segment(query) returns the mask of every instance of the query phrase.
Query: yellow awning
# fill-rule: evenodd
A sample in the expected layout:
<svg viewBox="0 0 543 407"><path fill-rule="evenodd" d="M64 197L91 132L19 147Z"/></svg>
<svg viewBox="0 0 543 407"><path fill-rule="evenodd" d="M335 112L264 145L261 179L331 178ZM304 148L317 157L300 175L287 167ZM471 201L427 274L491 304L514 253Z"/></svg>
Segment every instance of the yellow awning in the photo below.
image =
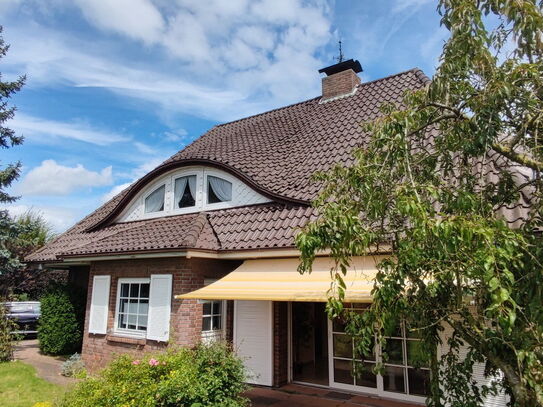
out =
<svg viewBox="0 0 543 407"><path fill-rule="evenodd" d="M242 265L221 279L207 286L189 293L175 296L178 299L190 299L213 300L217 299L232 300L258 300L323 302L327 301L332 280L330 271L333 267L333 260L326 258L316 258L311 274L299 274L297 270L299 260L295 258L281 259L246 260ZM344 280L346 284L346 291L345 302L371 302L371 292L376 272L376 264L383 259L382 255L373 257L360 257L354 258Z"/></svg>

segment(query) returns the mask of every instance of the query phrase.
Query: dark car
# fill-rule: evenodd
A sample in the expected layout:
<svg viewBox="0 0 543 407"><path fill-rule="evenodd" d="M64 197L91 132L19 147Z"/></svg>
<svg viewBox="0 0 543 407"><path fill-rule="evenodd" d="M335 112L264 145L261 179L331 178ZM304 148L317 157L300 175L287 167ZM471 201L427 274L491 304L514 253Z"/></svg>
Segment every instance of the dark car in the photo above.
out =
<svg viewBox="0 0 543 407"><path fill-rule="evenodd" d="M18 329L15 333L26 335L29 334L37 334L37 325L41 314L40 307L40 302L36 301L26 301L24 302L8 302L4 303L7 309L7 316L18 324Z"/></svg>

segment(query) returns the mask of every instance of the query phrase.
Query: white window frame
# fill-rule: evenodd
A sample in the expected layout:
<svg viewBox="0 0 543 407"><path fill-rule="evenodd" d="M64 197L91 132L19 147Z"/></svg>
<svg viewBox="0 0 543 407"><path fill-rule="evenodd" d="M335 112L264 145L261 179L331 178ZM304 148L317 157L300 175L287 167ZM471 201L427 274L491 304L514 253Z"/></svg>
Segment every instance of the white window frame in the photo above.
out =
<svg viewBox="0 0 543 407"><path fill-rule="evenodd" d="M114 320L114 329L113 333L122 336L132 337L139 338L146 338L147 334L147 330L145 331L138 331L130 329L122 328L118 326L120 304L120 300L121 288L122 284L126 284L135 283L142 284L149 283L149 305L150 303L150 282L151 284L150 278L119 278L117 281L117 287L116 302Z"/></svg>
<svg viewBox="0 0 543 407"><path fill-rule="evenodd" d="M225 339L226 327L227 305L227 300L203 300L198 302L202 304L201 335L202 341L206 342ZM212 302L215 301L221 301L221 329L217 330L213 330L203 331L203 320L204 316L203 309L203 304L208 302ZM207 286L217 281L216 279L204 279L204 286ZM211 313L211 318L215 314Z"/></svg>
<svg viewBox="0 0 543 407"><path fill-rule="evenodd" d="M169 183L163 180L153 185L147 189L144 195L142 195L142 214L143 218L153 218L161 216L167 212L168 199L167 199L169 191L168 190L168 185L171 185L171 182ZM148 212L145 211L145 202L148 196L149 196L158 189L164 185L164 207L162 211Z"/></svg>
<svg viewBox="0 0 543 407"><path fill-rule="evenodd" d="M227 300L206 300L202 302L202 307L206 303L220 302L221 310L221 314L213 314L213 309L211 314L204 314L202 309L202 329L201 333L202 339L211 339L216 340L225 338L225 330L227 307ZM203 322L204 318L211 318L213 321L213 317L219 315L220 315L221 328L219 329L203 330Z"/></svg>
<svg viewBox="0 0 543 407"><path fill-rule="evenodd" d="M202 191L201 185L203 176L202 175L202 171L194 170L185 171L178 173L172 174L169 178L169 183L171 186L170 190L171 198L171 205L170 209L172 214L178 214L193 213L198 211L202 209L203 196ZM179 178L191 176L191 175L196 176L196 190L195 205L191 207L181 208L177 208L175 200L175 180Z"/></svg>
<svg viewBox="0 0 543 407"><path fill-rule="evenodd" d="M204 209L208 209L212 210L217 209L222 209L234 207L239 205L239 194L238 185L239 181L235 178L221 172L215 171L211 169L204 169L203 188L203 203ZM232 184L232 199L229 201L213 203L208 203L208 176L211 176L225 180Z"/></svg>
<svg viewBox="0 0 543 407"><path fill-rule="evenodd" d="M350 391L356 391L370 394L374 394L380 397L400 400L418 403L424 403L427 397L425 396L413 395L406 393L393 392L384 390L384 377L380 374L376 374L377 388L360 386L355 384L348 384L335 382L334 371L334 359L353 360L348 358L334 357L333 334L338 332L333 330L333 321L328 318L328 338L329 360L329 387ZM407 358L406 342L413 339L406 338L405 328L402 326L402 335L404 335L402 342L403 358ZM377 344L375 351L376 356L375 361L378 363L383 362L382 357L382 348ZM401 366L386 362L386 365ZM408 387L408 379L404 379L406 384ZM408 369L405 369L405 374L408 374ZM409 365L404 365L400 367L405 367ZM399 337L390 337L394 339ZM409 391L407 386L406 391Z"/></svg>

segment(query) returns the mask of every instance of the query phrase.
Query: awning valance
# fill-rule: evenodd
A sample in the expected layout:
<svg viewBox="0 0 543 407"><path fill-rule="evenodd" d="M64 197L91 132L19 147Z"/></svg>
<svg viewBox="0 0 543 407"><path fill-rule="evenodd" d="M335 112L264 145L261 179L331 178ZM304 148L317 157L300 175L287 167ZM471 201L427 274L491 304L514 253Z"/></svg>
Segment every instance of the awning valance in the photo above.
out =
<svg viewBox="0 0 543 407"><path fill-rule="evenodd" d="M214 299L235 300L311 301L320 302L327 301L332 280L330 272L334 265L333 260L327 257L315 259L311 274L299 274L297 270L299 258L280 259L247 260L239 267L221 279L207 286L189 293L175 296L178 299L193 299L210 300ZM371 257L360 257L354 258L344 280L346 284L346 291L345 302L371 302L371 292L376 272L376 264L383 259L382 255Z"/></svg>

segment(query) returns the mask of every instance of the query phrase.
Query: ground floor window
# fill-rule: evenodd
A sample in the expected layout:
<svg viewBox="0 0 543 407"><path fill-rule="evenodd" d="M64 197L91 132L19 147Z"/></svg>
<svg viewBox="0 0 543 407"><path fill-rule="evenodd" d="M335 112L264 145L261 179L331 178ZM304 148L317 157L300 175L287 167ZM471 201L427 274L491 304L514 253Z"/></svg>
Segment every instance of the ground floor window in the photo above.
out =
<svg viewBox="0 0 543 407"><path fill-rule="evenodd" d="M355 355L356 342L345 332L345 325L341 320L336 320L331 323L332 327L332 336L333 358L332 368L333 372L333 380L336 384L363 388L367 390L374 389L379 392L397 393L423 397L429 394L429 388L430 372L428 362L423 356L420 339L408 330L404 324L400 323L392 330L383 349L378 346L374 346L374 351L367 355ZM364 312L367 304L345 304L352 312ZM383 375L373 373L373 369L378 361L384 362L384 371ZM385 351L388 358L382 358ZM354 363L357 368L353 373Z"/></svg>
<svg viewBox="0 0 543 407"><path fill-rule="evenodd" d="M137 334L144 334L147 330L149 306L150 280L145 278L140 279L118 279L118 288L115 330L121 332Z"/></svg>
<svg viewBox="0 0 543 407"><path fill-rule="evenodd" d="M223 328L222 318L223 312L223 300L213 300L211 301L206 301L203 303L202 326L202 331L205 332L222 330Z"/></svg>
<svg viewBox="0 0 543 407"><path fill-rule="evenodd" d="M223 300L207 300L202 302L202 332L201 334L203 342L212 342L212 341L224 339L224 334L227 303ZM218 281L214 279L204 279L204 287Z"/></svg>

